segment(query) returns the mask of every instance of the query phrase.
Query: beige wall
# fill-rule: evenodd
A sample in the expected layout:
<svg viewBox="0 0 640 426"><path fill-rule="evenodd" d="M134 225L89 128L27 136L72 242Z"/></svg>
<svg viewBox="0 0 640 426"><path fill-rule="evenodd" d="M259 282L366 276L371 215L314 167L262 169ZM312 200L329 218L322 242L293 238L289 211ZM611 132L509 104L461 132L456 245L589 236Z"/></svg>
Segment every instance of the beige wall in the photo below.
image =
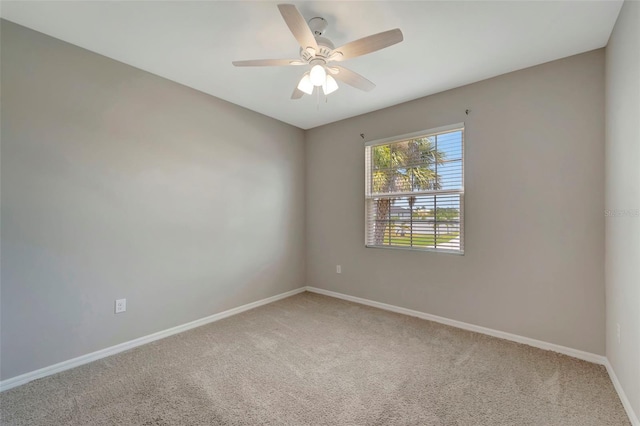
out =
<svg viewBox="0 0 640 426"><path fill-rule="evenodd" d="M371 299L598 354L605 353L604 240L604 53L601 49L502 76L307 131L306 135L307 285ZM364 247L364 154L362 132L368 141L461 122L466 122L465 256ZM342 274L336 274L336 264L342 265Z"/></svg>
<svg viewBox="0 0 640 426"><path fill-rule="evenodd" d="M640 3L635 1L625 1L606 50L606 86L607 92L606 111L606 207L614 216L606 217L606 298L607 356L637 416L640 416L640 216L634 215L640 208ZM620 324L620 343L617 337L616 325Z"/></svg>
<svg viewBox="0 0 640 426"><path fill-rule="evenodd" d="M304 152L303 131L169 81L2 20L1 27L2 154L1 163L2 264L1 277L1 378L4 379L299 287L304 284ZM115 298L127 298L128 312L118 315L113 313Z"/></svg>

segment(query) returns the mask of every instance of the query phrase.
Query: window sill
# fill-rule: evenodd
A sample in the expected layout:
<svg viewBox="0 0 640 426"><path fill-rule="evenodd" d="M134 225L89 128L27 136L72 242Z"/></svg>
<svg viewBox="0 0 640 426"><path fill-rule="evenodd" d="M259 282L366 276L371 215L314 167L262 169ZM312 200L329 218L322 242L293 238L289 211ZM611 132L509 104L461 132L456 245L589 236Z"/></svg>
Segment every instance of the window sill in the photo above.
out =
<svg viewBox="0 0 640 426"><path fill-rule="evenodd" d="M464 256L464 250L450 249L419 247L403 247L399 246L379 245L365 245L365 248L381 249L402 250L414 251L427 252L439 253L453 255L457 255Z"/></svg>

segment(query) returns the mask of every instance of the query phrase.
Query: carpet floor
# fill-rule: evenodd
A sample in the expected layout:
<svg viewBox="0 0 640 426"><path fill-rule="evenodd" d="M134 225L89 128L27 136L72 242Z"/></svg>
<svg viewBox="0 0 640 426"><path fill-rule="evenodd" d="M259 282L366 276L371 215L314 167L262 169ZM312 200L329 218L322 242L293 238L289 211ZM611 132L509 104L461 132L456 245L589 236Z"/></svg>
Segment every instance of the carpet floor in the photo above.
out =
<svg viewBox="0 0 640 426"><path fill-rule="evenodd" d="M277 302L0 393L0 418L3 425L486 425L630 425L628 419L604 367L555 353L431 322L310 293L302 293Z"/></svg>

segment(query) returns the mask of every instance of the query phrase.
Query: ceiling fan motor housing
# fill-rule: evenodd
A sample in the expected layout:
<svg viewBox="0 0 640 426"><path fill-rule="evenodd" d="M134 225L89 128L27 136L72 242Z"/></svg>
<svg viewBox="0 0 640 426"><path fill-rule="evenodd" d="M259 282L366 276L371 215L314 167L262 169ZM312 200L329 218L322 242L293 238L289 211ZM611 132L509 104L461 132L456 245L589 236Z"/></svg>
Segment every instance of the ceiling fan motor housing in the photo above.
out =
<svg viewBox="0 0 640 426"><path fill-rule="evenodd" d="M318 50L314 52L314 49L300 49L300 55L302 59L308 62L315 58L321 58L327 61L329 57L332 53L334 48L334 44L328 39L324 37L317 36L315 39L318 46Z"/></svg>

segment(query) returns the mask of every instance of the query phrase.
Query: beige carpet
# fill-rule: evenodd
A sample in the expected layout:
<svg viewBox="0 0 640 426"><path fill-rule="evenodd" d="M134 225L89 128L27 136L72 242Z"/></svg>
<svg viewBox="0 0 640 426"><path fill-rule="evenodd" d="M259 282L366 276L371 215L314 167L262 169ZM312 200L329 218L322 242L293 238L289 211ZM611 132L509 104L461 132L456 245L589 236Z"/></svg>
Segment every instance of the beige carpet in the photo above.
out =
<svg viewBox="0 0 640 426"><path fill-rule="evenodd" d="M310 293L305 293L25 385L0 394L1 424L12 425L474 425L629 425L626 415L604 368L562 355L413 318Z"/></svg>

